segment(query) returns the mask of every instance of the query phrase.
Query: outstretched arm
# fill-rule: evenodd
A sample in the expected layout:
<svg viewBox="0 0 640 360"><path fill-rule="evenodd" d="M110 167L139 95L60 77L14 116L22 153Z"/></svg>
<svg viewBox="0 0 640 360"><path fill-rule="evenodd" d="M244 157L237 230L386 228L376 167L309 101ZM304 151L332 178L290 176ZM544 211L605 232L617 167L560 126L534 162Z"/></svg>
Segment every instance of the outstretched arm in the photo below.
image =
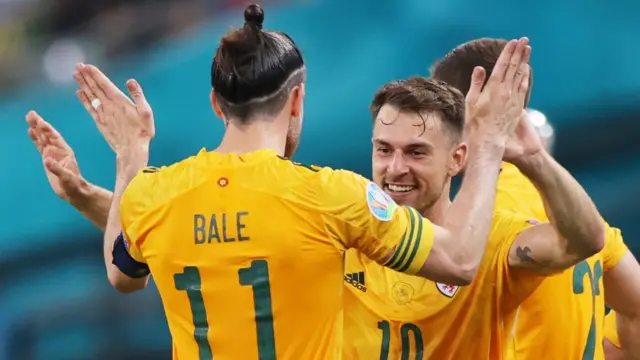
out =
<svg viewBox="0 0 640 360"><path fill-rule="evenodd" d="M77 160L72 149L61 135L54 127L35 112L31 111L26 115L26 120L29 127L28 134L41 156L45 173L52 189L58 196L72 205L85 217L103 231L105 230L112 197L112 192L90 183L83 178L80 172Z"/></svg>
<svg viewBox="0 0 640 360"><path fill-rule="evenodd" d="M75 208L86 218L90 221L102 231L105 231L110 208L113 196L113 192L88 182L86 187L82 189L82 194L76 198L70 199L70 204Z"/></svg>
<svg viewBox="0 0 640 360"><path fill-rule="evenodd" d="M469 157L465 174L461 188L449 209L443 227L434 227L434 243L432 251L418 275L427 276L431 278L442 278L447 274L454 275L445 282L452 284L457 277L467 283L474 278L482 260L491 228L494 208L497 181L501 163L495 156L505 152L505 145L512 134L522 111L529 86L529 62L531 51L526 37L516 41L510 41L503 50L489 79L483 89L485 75L481 68L474 69L470 88L466 98L466 111L465 138L469 147Z"/></svg>
<svg viewBox="0 0 640 360"><path fill-rule="evenodd" d="M472 78L472 84L466 99L466 111L465 137L469 150L469 157L466 173L461 189L449 209L445 220L438 226L425 219L414 209L398 206L373 183L365 186L367 194L365 203L356 186L350 193L357 194L355 199L344 199L342 191L328 191L332 194L326 221L333 224L330 229L337 239L348 247L356 247L371 259L394 270L424 277L435 281L458 285L468 285L474 278L481 262L490 233L493 216L497 179L506 143L517 123L522 109L528 86L529 57L531 49L525 37L518 41L512 40L506 45L490 78L483 88L486 73L481 67L475 68ZM356 217L350 212L344 211L347 207L354 208L354 202L362 204L356 212L366 215ZM343 189L347 181L333 181L336 189ZM350 183L362 185L362 179ZM372 211L367 215L367 207Z"/></svg>
<svg viewBox="0 0 640 360"><path fill-rule="evenodd" d="M74 76L80 87L78 94L81 101L94 120L98 128L116 154L117 164L116 182L105 230L103 247L105 264L109 281L120 292L131 292L144 288L148 281L149 270L144 261L144 256L138 251L136 243L139 239L134 237L140 234L130 234L133 238L125 236L127 232L121 224L120 213L120 199L129 183L141 169L147 165L150 141L155 134L152 111L144 96L138 83L134 80L128 80L127 85L133 101L125 95L98 69L90 65L79 64ZM140 209L135 209L129 217L140 215Z"/></svg>
<svg viewBox="0 0 640 360"><path fill-rule="evenodd" d="M545 209L551 224L537 225L522 232L515 240L510 250L509 261L510 266L530 269L540 273L553 273L567 268L597 253L603 248L605 239L605 228L601 217L596 207L586 192L578 182L540 146L535 153L521 157L514 162L522 172L535 185L544 201Z"/></svg>

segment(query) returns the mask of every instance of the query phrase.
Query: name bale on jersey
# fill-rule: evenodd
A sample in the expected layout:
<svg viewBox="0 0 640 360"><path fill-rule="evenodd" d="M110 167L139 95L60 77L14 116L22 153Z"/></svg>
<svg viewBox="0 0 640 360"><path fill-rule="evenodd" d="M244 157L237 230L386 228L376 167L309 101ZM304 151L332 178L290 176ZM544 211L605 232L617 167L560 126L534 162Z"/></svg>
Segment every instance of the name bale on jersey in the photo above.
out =
<svg viewBox="0 0 640 360"><path fill-rule="evenodd" d="M206 215L202 214L194 214L194 241L196 245L216 243L227 243L249 241L250 239L249 233L250 233L247 223L249 219L249 211L242 211L230 214L226 213Z"/></svg>

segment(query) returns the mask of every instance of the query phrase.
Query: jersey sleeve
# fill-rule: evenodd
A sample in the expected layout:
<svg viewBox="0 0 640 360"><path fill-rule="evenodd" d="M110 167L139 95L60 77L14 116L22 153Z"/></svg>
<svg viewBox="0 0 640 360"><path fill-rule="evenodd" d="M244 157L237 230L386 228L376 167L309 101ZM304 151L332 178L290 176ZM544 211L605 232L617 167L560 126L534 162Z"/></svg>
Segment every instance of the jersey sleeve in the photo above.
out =
<svg viewBox="0 0 640 360"><path fill-rule="evenodd" d="M615 311L611 310L605 317L604 328L604 337L617 347L620 348L620 343L619 338L617 332L617 324L616 315Z"/></svg>
<svg viewBox="0 0 640 360"><path fill-rule="evenodd" d="M433 224L421 216L415 209L398 205L374 183L352 172L341 170L331 170L324 179L323 188L323 202L321 206L327 232L344 248L356 248L371 259L395 270L410 274L416 274L422 267L432 249L434 238Z"/></svg>
<svg viewBox="0 0 640 360"><path fill-rule="evenodd" d="M149 231L156 225L156 218L151 214L155 208L155 204L153 190L157 190L157 184L160 180L159 168L149 167L140 171L128 185L120 200L120 218L125 247L132 258L136 261L142 263L146 263L141 248Z"/></svg>
<svg viewBox="0 0 640 360"><path fill-rule="evenodd" d="M545 277L534 272L523 269L517 269L509 267L509 254L514 243L519 234L531 227L540 224L540 221L527 215L501 210L495 212L489 243L498 247L497 256L497 268L500 272L500 280L505 291L512 295L517 294L525 297L533 291ZM516 304L525 299L523 299L516 299Z"/></svg>
<svg viewBox="0 0 640 360"><path fill-rule="evenodd" d="M624 242L620 230L611 226L605 222L606 233L605 244L602 251L603 263L603 269L605 272L616 266L618 263L627 252L628 248Z"/></svg>

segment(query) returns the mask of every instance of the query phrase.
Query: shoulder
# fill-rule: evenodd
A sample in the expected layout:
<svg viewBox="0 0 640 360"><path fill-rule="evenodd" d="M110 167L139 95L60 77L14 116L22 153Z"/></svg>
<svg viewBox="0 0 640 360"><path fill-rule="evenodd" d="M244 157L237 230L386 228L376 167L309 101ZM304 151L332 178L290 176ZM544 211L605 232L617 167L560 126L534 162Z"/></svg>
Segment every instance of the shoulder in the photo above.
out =
<svg viewBox="0 0 640 360"><path fill-rule="evenodd" d="M321 171L321 180L324 186L328 189L338 190L341 193L345 193L357 190L362 194L362 189L367 189L365 188L370 187L375 184L363 176L348 170L344 170L340 169L336 170L329 168L323 168Z"/></svg>
<svg viewBox="0 0 640 360"><path fill-rule="evenodd" d="M128 185L122 196L121 205L125 210L129 207L134 207L139 213L143 210L150 210L160 206L183 191L191 185L202 180L194 171L197 166L197 157L191 157L169 166L157 167L150 166L143 169L134 177Z"/></svg>
<svg viewBox="0 0 640 360"><path fill-rule="evenodd" d="M321 166L309 165L286 159L280 158L280 162L281 166L290 168L288 172L299 181L292 181L292 183L297 183L302 187L306 188L311 192L330 202L341 199L346 201L355 196L360 196L364 198L365 191L370 181L364 177L351 171Z"/></svg>
<svg viewBox="0 0 640 360"><path fill-rule="evenodd" d="M534 217L525 214L499 209L494 212L489 242L496 245L510 244L521 232L531 227L542 223L542 221Z"/></svg>

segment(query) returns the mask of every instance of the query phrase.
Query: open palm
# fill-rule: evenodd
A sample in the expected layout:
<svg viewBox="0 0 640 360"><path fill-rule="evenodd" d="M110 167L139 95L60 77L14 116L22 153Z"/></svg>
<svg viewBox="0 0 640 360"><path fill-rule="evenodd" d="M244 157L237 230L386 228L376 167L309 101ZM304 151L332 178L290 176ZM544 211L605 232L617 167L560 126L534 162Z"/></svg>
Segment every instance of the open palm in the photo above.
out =
<svg viewBox="0 0 640 360"><path fill-rule="evenodd" d="M114 152L119 153L124 149L140 146L148 146L155 133L155 128L152 110L145 97L139 84L134 80L127 81L126 86L132 98L127 97L110 79L96 67L92 65L78 64L74 77L80 88L77 92L78 97L94 120L98 128ZM93 106L96 100L98 105Z"/></svg>
<svg viewBox="0 0 640 360"><path fill-rule="evenodd" d="M86 182L82 177L74 153L71 148L56 129L35 112L32 111L28 113L26 118L29 125L28 133L41 155L46 175L51 187L58 196L67 201L73 199L82 189Z"/></svg>

